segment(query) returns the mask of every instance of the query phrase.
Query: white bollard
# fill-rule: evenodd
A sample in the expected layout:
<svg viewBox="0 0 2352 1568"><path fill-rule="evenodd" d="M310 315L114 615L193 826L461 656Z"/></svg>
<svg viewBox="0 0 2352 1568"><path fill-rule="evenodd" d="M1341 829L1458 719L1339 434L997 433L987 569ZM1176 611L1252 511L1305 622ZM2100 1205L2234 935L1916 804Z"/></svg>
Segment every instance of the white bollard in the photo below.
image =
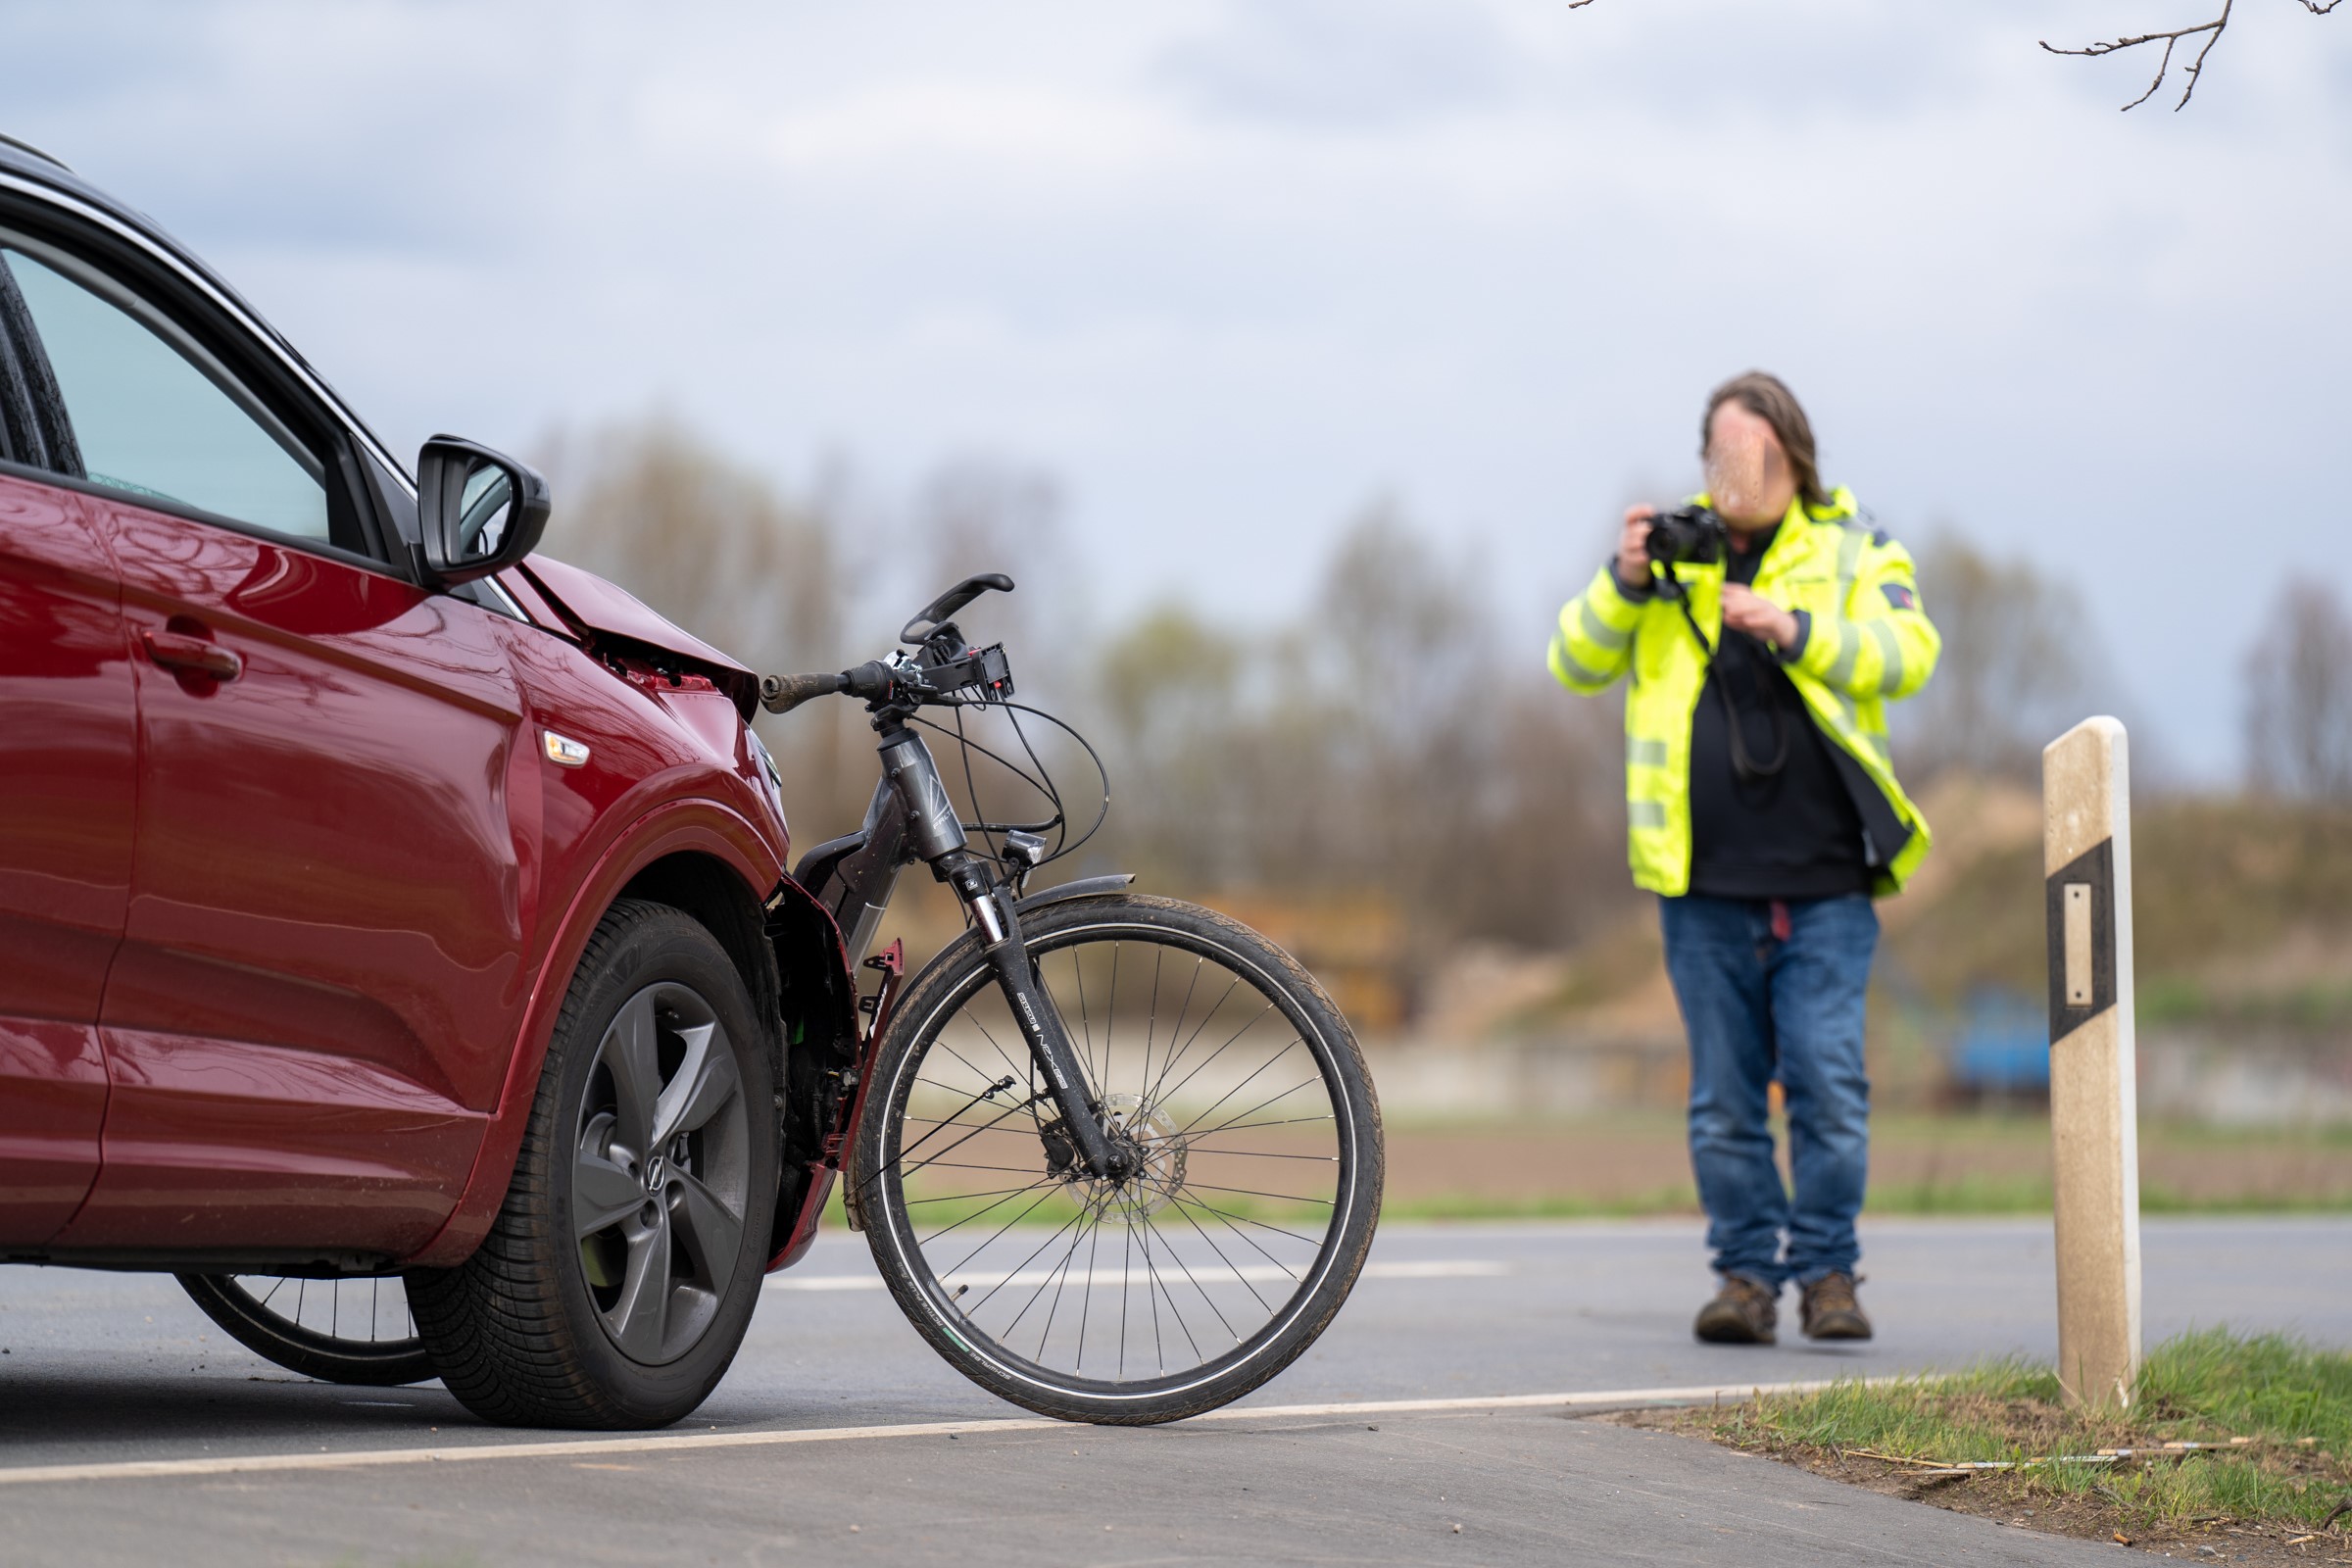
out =
<svg viewBox="0 0 2352 1568"><path fill-rule="evenodd" d="M2092 717L2067 732L2043 751L2044 849L2049 973L2050 1071L2060 1384L2070 1404L2128 1406L2142 1350L2128 755L2125 727L2113 717Z"/></svg>

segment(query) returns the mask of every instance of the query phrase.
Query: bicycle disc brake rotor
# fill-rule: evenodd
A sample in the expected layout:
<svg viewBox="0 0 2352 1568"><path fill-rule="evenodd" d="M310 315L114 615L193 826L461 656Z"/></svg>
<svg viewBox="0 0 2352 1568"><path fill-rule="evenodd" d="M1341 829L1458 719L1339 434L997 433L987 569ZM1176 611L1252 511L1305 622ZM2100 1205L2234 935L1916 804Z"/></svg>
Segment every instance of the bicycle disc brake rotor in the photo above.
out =
<svg viewBox="0 0 2352 1568"><path fill-rule="evenodd" d="M1102 1109L1114 1142L1125 1144L1139 1154L1134 1173L1108 1196L1109 1212L1139 1219L1162 1210L1182 1187L1185 1177L1185 1148L1177 1129L1163 1110L1149 1106L1136 1095L1114 1094L1104 1098Z"/></svg>

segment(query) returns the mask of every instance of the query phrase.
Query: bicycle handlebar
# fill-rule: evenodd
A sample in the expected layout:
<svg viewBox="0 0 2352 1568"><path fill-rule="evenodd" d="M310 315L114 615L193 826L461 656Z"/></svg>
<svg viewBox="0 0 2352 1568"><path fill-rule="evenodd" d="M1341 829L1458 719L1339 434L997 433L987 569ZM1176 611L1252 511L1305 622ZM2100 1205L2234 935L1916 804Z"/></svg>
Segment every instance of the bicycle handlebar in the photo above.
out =
<svg viewBox="0 0 2352 1568"><path fill-rule="evenodd" d="M760 681L760 701L763 708L773 713L785 713L812 699L841 692L847 685L844 675L837 673L766 676Z"/></svg>
<svg viewBox="0 0 2352 1568"><path fill-rule="evenodd" d="M760 702L768 711L783 714L815 698L840 693L870 701L889 696L895 675L890 666L876 660L865 663L841 672L763 677L760 686Z"/></svg>
<svg viewBox="0 0 2352 1568"><path fill-rule="evenodd" d="M1001 573L969 577L937 598L902 629L902 643L919 644L929 662L914 662L899 655L891 664L876 660L841 672L761 677L760 702L765 710L782 715L818 697L844 693L877 706L891 702L957 704L956 693L968 689L985 693L978 700L1002 702L1012 695L1011 675L1001 644L983 650L968 647L948 617L987 591L1011 591L1014 582Z"/></svg>

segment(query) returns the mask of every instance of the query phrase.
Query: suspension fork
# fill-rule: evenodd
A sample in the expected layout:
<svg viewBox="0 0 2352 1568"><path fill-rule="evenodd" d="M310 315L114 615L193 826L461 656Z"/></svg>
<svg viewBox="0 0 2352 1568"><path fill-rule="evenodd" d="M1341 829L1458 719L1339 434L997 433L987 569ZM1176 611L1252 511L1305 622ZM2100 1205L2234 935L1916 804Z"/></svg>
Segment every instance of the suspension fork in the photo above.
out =
<svg viewBox="0 0 2352 1568"><path fill-rule="evenodd" d="M979 932L1002 990L1035 1060L1044 1069L1052 1094L1080 1160L1092 1175L1117 1181L1132 1173L1130 1158L1111 1142L1103 1128L1102 1113L1087 1085L1078 1053L1052 996L1042 984L1030 959L1012 902L986 862L974 859L950 874Z"/></svg>
<svg viewBox="0 0 2352 1568"><path fill-rule="evenodd" d="M1012 902L990 861L974 856L927 747L914 730L888 724L882 726L881 757L885 777L904 808L906 840L914 857L929 861L936 876L953 886L973 922L1017 1025L1046 1080L1081 1164L1094 1176L1118 1181L1130 1174L1132 1161L1109 1138L1063 1019L1031 962Z"/></svg>

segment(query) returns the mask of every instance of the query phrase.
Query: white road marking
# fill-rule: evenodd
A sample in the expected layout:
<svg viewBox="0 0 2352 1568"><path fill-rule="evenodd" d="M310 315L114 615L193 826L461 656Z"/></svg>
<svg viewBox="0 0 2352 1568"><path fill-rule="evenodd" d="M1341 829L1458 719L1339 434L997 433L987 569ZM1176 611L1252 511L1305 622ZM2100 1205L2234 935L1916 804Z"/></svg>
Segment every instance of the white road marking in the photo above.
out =
<svg viewBox="0 0 2352 1568"><path fill-rule="evenodd" d="M165 1479L261 1473L327 1471L435 1463L526 1458L569 1458L625 1453L654 1453L906 1438L988 1435L1072 1429L1072 1423L1041 1418L995 1418L928 1423L656 1435L621 1438L298 1453L270 1453L192 1459L101 1462L0 1468L0 1486L105 1480ZM1347 1401L1277 1406L1233 1406L1190 1418L1188 1422L1257 1421L1524 1408L1601 1409L1691 1404L1725 1398L1742 1400L1757 1395L1811 1392L1832 1386L1833 1379L1794 1382L1437 1398Z"/></svg>
<svg viewBox="0 0 2352 1568"><path fill-rule="evenodd" d="M1425 1260L1368 1263L1362 1271L1362 1279L1428 1279L1499 1277L1514 1272L1511 1264L1491 1260ZM878 1274L837 1275L797 1275L786 1270L767 1279L763 1288L770 1291L822 1293L883 1290L884 1282ZM951 1274L943 1283L950 1287L995 1288L1004 1285L1040 1285L1056 1277L1057 1270L1028 1269L1009 1273L978 1272ZM1298 1276L1267 1263L1218 1269L1206 1283L1219 1283L1235 1275L1254 1284L1296 1280Z"/></svg>

